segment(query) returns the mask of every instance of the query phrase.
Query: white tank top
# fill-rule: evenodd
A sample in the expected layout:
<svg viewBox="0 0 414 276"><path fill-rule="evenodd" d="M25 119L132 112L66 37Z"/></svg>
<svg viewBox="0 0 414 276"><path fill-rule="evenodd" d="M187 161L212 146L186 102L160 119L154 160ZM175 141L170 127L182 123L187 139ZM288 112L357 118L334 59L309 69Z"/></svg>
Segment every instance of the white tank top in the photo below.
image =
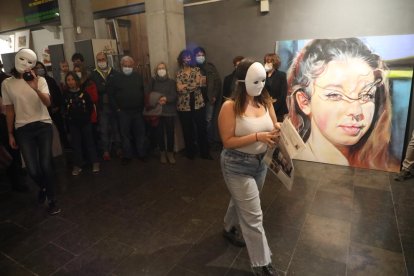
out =
<svg viewBox="0 0 414 276"><path fill-rule="evenodd" d="M263 116L259 117L236 116L236 120L235 135L239 137L251 134L251 133L272 131L274 128L272 120L269 113L268 108ZM251 154L259 154L265 152L267 149L267 144L259 141L260 142L255 142L244 147L236 148L236 150L246 153Z"/></svg>

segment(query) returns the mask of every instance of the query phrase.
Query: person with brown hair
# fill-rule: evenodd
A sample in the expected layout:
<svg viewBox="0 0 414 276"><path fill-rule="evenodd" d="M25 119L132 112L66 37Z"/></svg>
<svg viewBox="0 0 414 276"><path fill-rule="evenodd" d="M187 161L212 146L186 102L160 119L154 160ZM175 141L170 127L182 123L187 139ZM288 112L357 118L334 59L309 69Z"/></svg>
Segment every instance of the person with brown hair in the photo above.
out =
<svg viewBox="0 0 414 276"><path fill-rule="evenodd" d="M264 87L266 75L263 65L250 59L243 59L236 69L237 87L231 98L224 103L219 114L219 129L224 149L221 154L221 166L224 179L231 195L231 199L224 220L223 236L236 246L246 246L255 275L278 275L272 265L271 254L263 226L263 214L260 202L260 192L263 187L268 168L263 160L268 147L275 146L280 134L280 129L273 106L271 98Z"/></svg>
<svg viewBox="0 0 414 276"><path fill-rule="evenodd" d="M287 93L287 82L286 73L278 70L280 66L281 62L280 58L277 54L269 53L264 56L264 66L267 73L265 87L274 101L274 108L279 122L282 122L285 116L288 112L288 109L286 101Z"/></svg>

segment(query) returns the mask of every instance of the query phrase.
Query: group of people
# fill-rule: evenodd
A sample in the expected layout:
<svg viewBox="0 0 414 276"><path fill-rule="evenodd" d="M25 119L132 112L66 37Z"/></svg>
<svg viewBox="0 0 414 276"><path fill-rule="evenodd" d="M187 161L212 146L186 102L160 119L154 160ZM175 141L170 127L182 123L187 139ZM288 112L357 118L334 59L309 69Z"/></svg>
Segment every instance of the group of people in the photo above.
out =
<svg viewBox="0 0 414 276"><path fill-rule="evenodd" d="M224 220L223 236L236 246L246 246L255 275L278 275L272 264L270 250L263 226L263 214L260 203L260 194L266 177L267 167L263 158L268 148L277 145L281 134L280 123L288 115L307 145L304 155L310 158L335 158L344 164L374 168L387 168L393 165L388 153L389 137L387 131L390 125L391 108L384 64L382 60L357 39L341 40L313 40L297 55L287 75L279 71L280 59L276 54L266 54L262 63L240 56L233 59L234 71L224 79L223 88L216 67L206 60L206 51L202 48L181 51L177 59L179 69L174 80L169 77L167 64L161 62L155 66L153 78L146 85L140 75L134 71L134 60L127 55L121 59L122 72L117 72L109 66L106 55L100 52L96 57L98 67L85 78L85 68L79 65L79 71L69 71L64 74L62 113L68 121L71 142L74 152L74 175L80 174L84 149L88 149L87 157L93 164L93 172L100 171L94 137L94 117L97 121L104 160L110 159L111 146L118 129L122 147L122 163L128 164L135 151L139 159L146 159L144 113L149 109L157 110L158 117L155 127L161 163L174 163L174 121L177 114L182 126L186 158L194 159L198 148L201 158L212 159L209 148L210 143L218 134L223 147L220 159L223 176L231 197ZM53 96L40 68L36 72L29 70L36 65L36 57L31 50L25 49L17 53L13 77L6 80L2 85L3 103L6 107L9 146L15 149L19 146L30 175L40 187L39 202L49 201L49 212L54 215L60 211L56 204L50 167L51 161L52 118L47 109L51 104L49 94ZM399 181L411 177L412 161L406 161L404 167L405 174L400 176ZM95 100L92 90L96 90L98 96ZM213 131L217 122L218 132ZM370 153L376 158L367 158Z"/></svg>

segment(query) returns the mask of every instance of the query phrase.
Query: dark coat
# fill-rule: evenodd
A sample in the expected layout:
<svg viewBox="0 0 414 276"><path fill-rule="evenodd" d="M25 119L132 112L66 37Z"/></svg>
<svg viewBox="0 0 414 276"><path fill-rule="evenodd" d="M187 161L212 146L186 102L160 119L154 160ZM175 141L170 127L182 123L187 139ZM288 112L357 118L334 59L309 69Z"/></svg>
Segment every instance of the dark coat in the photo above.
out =
<svg viewBox="0 0 414 276"><path fill-rule="evenodd" d="M288 113L288 109L286 101L287 95L287 82L286 73L281 71L275 70L271 76L266 78L265 87L268 92L273 99L276 99L276 102L274 104L274 108L279 122L283 120L284 115Z"/></svg>

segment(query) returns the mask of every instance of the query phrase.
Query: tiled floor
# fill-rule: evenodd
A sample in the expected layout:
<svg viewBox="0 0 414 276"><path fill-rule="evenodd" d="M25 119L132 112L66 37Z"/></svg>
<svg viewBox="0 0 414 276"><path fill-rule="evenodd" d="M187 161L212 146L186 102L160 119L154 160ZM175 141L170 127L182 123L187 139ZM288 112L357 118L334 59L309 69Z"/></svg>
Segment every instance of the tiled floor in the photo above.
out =
<svg viewBox="0 0 414 276"><path fill-rule="evenodd" d="M34 186L30 194L19 194L11 191L2 177L0 196L0 275L234 275L251 275L247 251L228 244L221 236L223 218L229 199L229 195L223 182L218 159L219 152L214 152L215 161L197 159L192 161L178 155L176 165L161 165L155 156L146 163L135 160L127 166L121 166L117 159L102 164L102 173L95 175L85 169L79 177L72 177L62 160L56 160L56 171L59 189L58 199L63 211L60 215L52 217L45 214L45 206L37 206ZM272 174L268 175L262 195L265 228L273 256L273 261L278 270L290 275L414 275L414 216L411 212L414 207L414 180L399 183L392 180L393 174L299 161L295 161L295 181L292 191L287 191Z"/></svg>

